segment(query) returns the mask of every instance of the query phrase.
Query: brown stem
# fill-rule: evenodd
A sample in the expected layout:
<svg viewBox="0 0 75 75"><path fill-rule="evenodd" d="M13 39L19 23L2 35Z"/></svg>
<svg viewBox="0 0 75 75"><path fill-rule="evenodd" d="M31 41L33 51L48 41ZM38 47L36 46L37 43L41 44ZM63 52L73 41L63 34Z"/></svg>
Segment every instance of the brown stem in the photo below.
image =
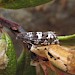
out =
<svg viewBox="0 0 75 75"><path fill-rule="evenodd" d="M16 23L11 21L4 18L0 17L0 27L3 27L4 26L8 28L14 32L15 33L20 33L25 31L20 25Z"/></svg>

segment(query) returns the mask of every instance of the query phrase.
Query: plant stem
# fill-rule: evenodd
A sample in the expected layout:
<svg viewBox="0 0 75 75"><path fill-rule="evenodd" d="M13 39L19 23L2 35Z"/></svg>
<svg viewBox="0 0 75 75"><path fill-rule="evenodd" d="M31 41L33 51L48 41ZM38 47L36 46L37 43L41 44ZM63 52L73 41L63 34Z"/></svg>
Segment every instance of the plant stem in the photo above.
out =
<svg viewBox="0 0 75 75"><path fill-rule="evenodd" d="M60 44L69 45L75 45L75 34L71 35L65 36L58 36L58 38L60 42Z"/></svg>

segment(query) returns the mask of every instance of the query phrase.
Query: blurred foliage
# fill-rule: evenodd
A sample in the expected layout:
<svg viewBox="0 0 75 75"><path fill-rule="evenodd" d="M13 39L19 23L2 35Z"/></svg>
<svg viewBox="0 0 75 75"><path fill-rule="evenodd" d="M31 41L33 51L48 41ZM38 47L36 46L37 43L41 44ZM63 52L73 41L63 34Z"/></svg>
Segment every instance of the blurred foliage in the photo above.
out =
<svg viewBox="0 0 75 75"><path fill-rule="evenodd" d="M2 36L1 36L1 34L0 34L0 39L1 39L1 37L2 37L2 39L4 39L7 44L7 50L6 50L6 53L8 58L8 64L7 67L5 69L0 69L0 75L10 75L11 74L11 75L15 75L16 74L16 70L17 70L17 59L16 59L16 53L12 41L9 35L6 32L2 32ZM1 59L0 60L3 61ZM4 63L2 65L4 65ZM5 60L4 58L3 59ZM1 58L1 57L0 58Z"/></svg>
<svg viewBox="0 0 75 75"><path fill-rule="evenodd" d="M42 0L44 1L40 0L0 0L0 7L11 9L16 9L23 8L36 6L42 4L52 1L50 0Z"/></svg>
<svg viewBox="0 0 75 75"><path fill-rule="evenodd" d="M64 0L60 0L54 0L54 2L50 2L46 4L38 6L32 8L28 8L15 10L4 9L0 9L0 16L1 16L14 21L18 23L23 26L26 31L50 31L50 30L55 32L59 35L65 35L74 34L75 32L75 13L74 15L75 11L75 7L74 9L75 5L75 0L65 0L66 1L68 2L64 2Z"/></svg>

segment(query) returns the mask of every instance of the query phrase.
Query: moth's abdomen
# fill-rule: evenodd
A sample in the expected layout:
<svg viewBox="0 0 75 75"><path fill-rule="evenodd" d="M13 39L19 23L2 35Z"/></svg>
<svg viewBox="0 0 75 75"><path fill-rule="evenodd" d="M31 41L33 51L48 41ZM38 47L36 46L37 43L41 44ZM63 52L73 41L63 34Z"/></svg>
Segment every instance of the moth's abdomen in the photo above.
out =
<svg viewBox="0 0 75 75"><path fill-rule="evenodd" d="M50 31L46 32L26 32L18 34L18 38L21 39L22 39L27 43L37 45L45 45L54 44L58 44L59 42L56 35L55 36L54 32Z"/></svg>

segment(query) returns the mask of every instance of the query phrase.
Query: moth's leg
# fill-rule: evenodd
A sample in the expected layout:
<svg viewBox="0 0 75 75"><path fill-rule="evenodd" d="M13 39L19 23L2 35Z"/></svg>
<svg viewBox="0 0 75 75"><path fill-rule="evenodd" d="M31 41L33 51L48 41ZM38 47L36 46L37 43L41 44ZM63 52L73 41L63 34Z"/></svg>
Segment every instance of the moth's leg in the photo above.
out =
<svg viewBox="0 0 75 75"><path fill-rule="evenodd" d="M22 26L14 22L1 17L0 18L0 28L3 28L4 26L8 28L14 33L16 34L17 33L21 33L26 31L21 27Z"/></svg>

